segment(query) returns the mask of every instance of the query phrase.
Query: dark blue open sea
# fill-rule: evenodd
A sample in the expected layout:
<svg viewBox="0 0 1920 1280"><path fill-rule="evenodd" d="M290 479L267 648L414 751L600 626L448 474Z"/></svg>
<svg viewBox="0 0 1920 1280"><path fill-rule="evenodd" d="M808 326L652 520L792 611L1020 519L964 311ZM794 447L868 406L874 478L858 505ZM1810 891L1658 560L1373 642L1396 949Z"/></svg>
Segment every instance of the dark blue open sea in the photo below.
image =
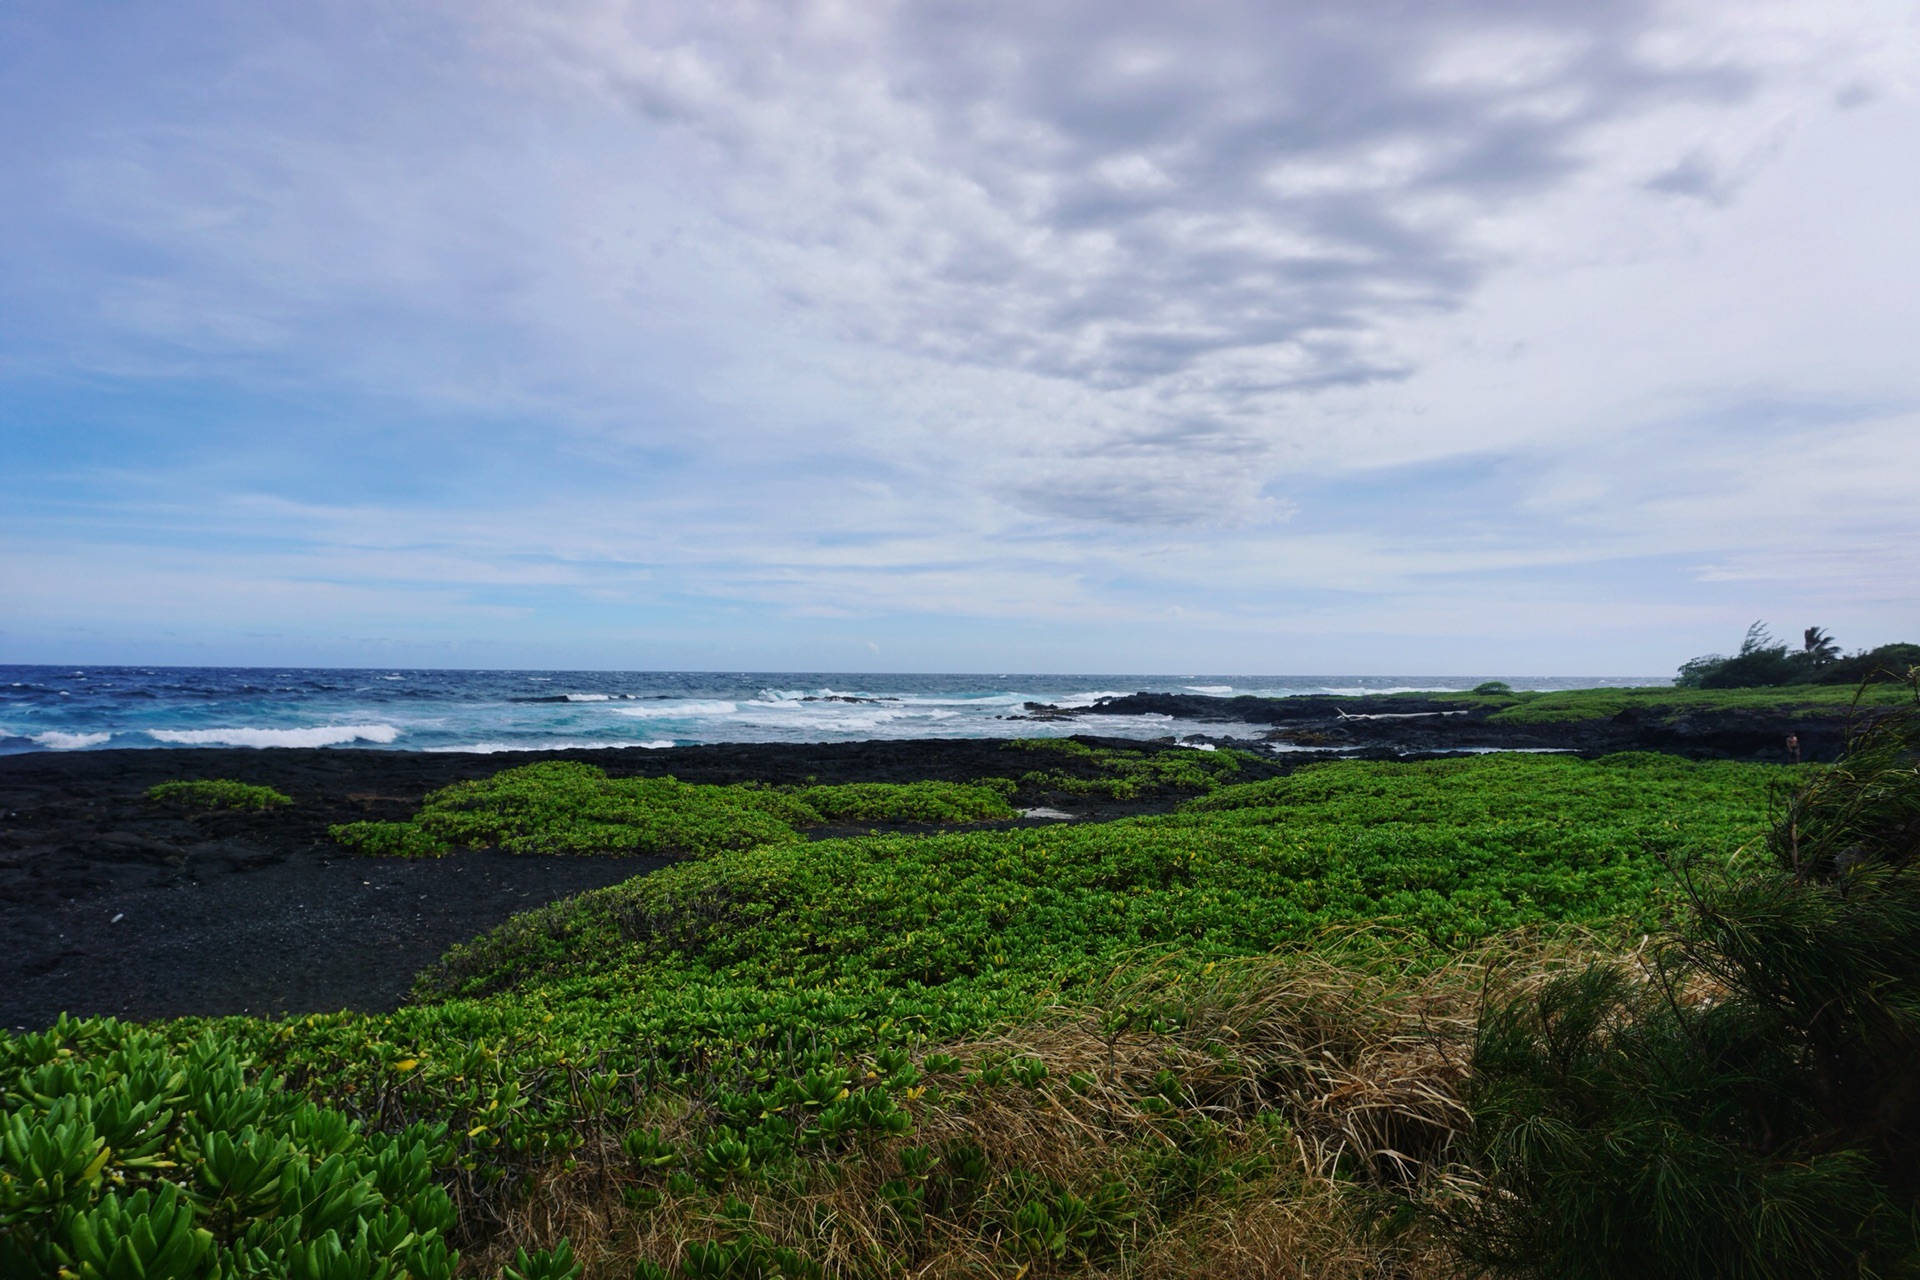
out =
<svg viewBox="0 0 1920 1280"><path fill-rule="evenodd" d="M1351 677L633 672L0 666L0 753L195 746L384 748L397 750L480 751L597 747L654 747L719 742L816 742L867 739L1095 734L1155 739L1202 729L1161 716L1087 716L1070 723L1018 720L1027 701L1086 706L1105 695L1144 691L1266 696L1467 689L1485 678ZM1550 689L1664 683L1650 677L1506 678L1515 688Z"/></svg>

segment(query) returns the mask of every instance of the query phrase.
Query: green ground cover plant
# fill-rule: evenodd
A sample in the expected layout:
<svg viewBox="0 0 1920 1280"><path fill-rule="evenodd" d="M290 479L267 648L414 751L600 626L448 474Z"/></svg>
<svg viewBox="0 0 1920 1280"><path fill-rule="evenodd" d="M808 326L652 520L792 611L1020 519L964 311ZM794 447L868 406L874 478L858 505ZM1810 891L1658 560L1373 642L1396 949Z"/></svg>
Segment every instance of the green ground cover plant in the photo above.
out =
<svg viewBox="0 0 1920 1280"><path fill-rule="evenodd" d="M229 1038L209 1033L190 1038L106 1019L63 1020L46 1032L0 1039L0 1275L88 1280L194 1280L204 1276L451 1280L459 1255L447 1246L456 1208L436 1176L450 1155L444 1125L418 1124L393 1132L369 1132L352 1118L285 1089L277 1079L254 1071Z"/></svg>
<svg viewBox="0 0 1920 1280"><path fill-rule="evenodd" d="M291 798L270 787L223 779L205 780L176 780L153 785L146 793L148 799L157 803L188 809L254 811L291 805Z"/></svg>
<svg viewBox="0 0 1920 1280"><path fill-rule="evenodd" d="M1690 907L1675 930L1631 964L1606 958L1494 1004L1481 1018L1463 1095L1473 1115L1460 1156L1469 1173L1465 1195L1441 1202L1439 1216L1465 1257L1517 1275L1593 1280L1624 1276L1857 1277L1912 1275L1920 1261L1920 890L1920 691L1910 682L1906 710L1877 720L1855 739L1840 766L1822 771L1783 805L1766 844L1734 866L1689 868Z"/></svg>
<svg viewBox="0 0 1920 1280"><path fill-rule="evenodd" d="M1565 722L1609 718L1630 711L1651 719L1672 720L1693 712L1731 710L1807 712L1829 715L1844 714L1851 706L1888 707L1901 705L1904 696L1899 685L1882 684L1865 687L1822 685L1721 689L1703 689L1670 687L1612 688L1468 696L1458 697L1460 706L1483 705L1499 707L1490 718L1495 722L1516 724Z"/></svg>
<svg viewBox="0 0 1920 1280"><path fill-rule="evenodd" d="M1099 747L1069 739L1015 739L1010 746L1042 756L1060 756L1089 772L1071 772L1060 768L1025 771L1019 780L1021 787L1040 791L1107 796L1116 799L1133 799L1145 794L1169 791L1209 791L1240 771L1244 754L1233 750L1169 750L1150 753L1120 748Z"/></svg>
<svg viewBox="0 0 1920 1280"><path fill-rule="evenodd" d="M406 822L361 822L330 827L334 839L358 852L374 856L431 857L468 847L499 847L521 854L677 854L696 857L794 840L801 829L836 822L963 824L1016 818L1000 783L962 784L935 782L775 788L751 784L718 786L683 783L673 778L609 778L602 769L582 763L557 761L509 769L486 779L457 783L428 795L419 813Z"/></svg>
<svg viewBox="0 0 1920 1280"><path fill-rule="evenodd" d="M869 823L947 803L952 793L750 788L662 789L660 808L716 835L702 858L518 917L422 974L414 1003L391 1014L181 1021L155 1031L176 1045L211 1044L359 1123L365 1142L435 1124L434 1178L462 1208L456 1243L476 1275L663 1277L1006 1274L1448 1276L1462 1252L1420 1233L1371 1237L1353 1225L1356 1204L1425 1205L1430 1184L1455 1188L1448 1213L1477 1211L1472 1189L1495 1184L1468 1126L1537 1115L1579 1137L1587 1120L1544 1084L1496 1091L1498 1023L1476 1018L1481 991L1511 1002L1523 1066L1541 991L1585 973L1583 955L1633 950L1643 935L1696 916L1706 875L1746 865L1738 851L1787 811L1807 867L1888 861L1893 837L1863 844L1853 812L1881 813L1883 834L1914 818L1901 801L1808 803L1834 769L1687 761L1643 752L1602 758L1496 754L1408 764L1333 761L1253 783L1199 751L1164 754L1204 782L1178 813L1096 824L797 841L792 816ZM514 770L444 805L445 837L602 839L624 802L597 771L534 779ZM1522 1201L1486 1240L1529 1239L1514 1215L1560 1208L1512 1171ZM1606 1006L1608 1026L1648 1015L1639 996ZM723 823L779 817L758 844ZM1537 1262L1517 1254L1487 1259L1520 1274ZM976 788L1005 806L1006 783ZM1693 868L1692 895L1669 867ZM1781 795L1812 782L1789 812ZM1600 1058L1639 1052L1624 1039Z"/></svg>
<svg viewBox="0 0 1920 1280"><path fill-rule="evenodd" d="M1327 943L1436 956L1512 930L1543 927L1650 928L1667 908L1665 858L1721 857L1764 823L1769 786L1796 773L1778 767L1629 755L1594 761L1542 756L1489 756L1403 765L1333 761L1273 781L1219 789L1181 813L1104 824L772 844L728 850L524 915L449 955L420 979L416 1005L382 1017L317 1017L284 1026L236 1019L219 1025L329 1097L383 1092L410 1115L438 1115L465 1133L462 1159L496 1175L576 1140L591 1077L684 1089L715 1074L775 1077L813 1063L982 1033L1091 992L1114 971L1158 965L1198 969L1220 960ZM392 1062L420 1064L395 1080Z"/></svg>
<svg viewBox="0 0 1920 1280"><path fill-rule="evenodd" d="M1342 1187L1387 1185L1443 1148L1459 1113L1445 1098L1395 1086L1394 1079L1433 1066L1432 1031L1460 1042L1476 991L1489 974L1477 956L1411 977L1403 962L1337 969L1305 956L1231 964L1104 989L1096 1011L1022 1026L990 1040L932 1046L919 1054L881 1052L847 1070L829 1065L771 1087L726 1088L659 1108L619 1136L588 1144L527 1199L524 1217L616 1276L1029 1275L1228 1276L1421 1277L1432 1249L1372 1243L1353 1228ZM1154 1011L1155 1031L1119 1010Z"/></svg>
<svg viewBox="0 0 1920 1280"><path fill-rule="evenodd" d="M939 782L900 784L868 783L802 787L788 793L803 809L829 823L931 824L956 825L1005 820L1018 816L1009 801L1016 788L1007 779L991 778L964 785Z"/></svg>

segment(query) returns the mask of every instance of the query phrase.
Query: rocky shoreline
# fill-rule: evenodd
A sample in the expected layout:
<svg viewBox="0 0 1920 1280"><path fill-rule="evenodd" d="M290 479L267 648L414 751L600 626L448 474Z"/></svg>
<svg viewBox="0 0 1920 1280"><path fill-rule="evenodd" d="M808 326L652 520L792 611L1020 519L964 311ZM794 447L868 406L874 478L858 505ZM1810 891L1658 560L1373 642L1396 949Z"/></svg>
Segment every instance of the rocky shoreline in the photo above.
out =
<svg viewBox="0 0 1920 1280"><path fill-rule="evenodd" d="M1704 709L1666 716L1633 708L1605 718L1514 724L1495 721L1499 706L1468 706L1445 696L1299 697L1218 697L1188 694L1136 693L1077 708L1028 702L1025 718L1052 723L1071 722L1094 716L1158 714L1180 721L1221 725L1219 740L1243 740L1281 750L1304 749L1379 758L1474 750L1549 750L1594 755L1625 751L1656 751L1698 759L1738 759L1782 763L1791 760L1788 738L1797 738L1802 761L1829 761L1838 758L1846 739L1848 719L1845 711Z"/></svg>

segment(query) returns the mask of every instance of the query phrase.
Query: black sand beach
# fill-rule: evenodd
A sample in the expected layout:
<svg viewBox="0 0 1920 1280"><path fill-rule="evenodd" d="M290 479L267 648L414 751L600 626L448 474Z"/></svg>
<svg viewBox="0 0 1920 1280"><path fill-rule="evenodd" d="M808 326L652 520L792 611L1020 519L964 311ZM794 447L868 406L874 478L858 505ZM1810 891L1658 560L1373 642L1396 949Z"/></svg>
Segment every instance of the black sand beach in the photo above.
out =
<svg viewBox="0 0 1920 1280"><path fill-rule="evenodd" d="M330 823L408 817L431 789L537 760L578 758L618 775L666 773L701 783L965 780L1034 768L1036 761L994 740L805 745L741 744L668 749L485 754L435 754L340 748L133 750L30 754L0 760L0 1026L34 1029L62 1012L146 1018L193 1014L259 1014L395 1007L405 996L413 975L449 948L530 907L656 869L665 861L650 857L539 857L476 850L420 862L355 857L329 840ZM186 814L145 800L150 785L178 778L230 778L273 787L295 799L292 807L260 813ZM1168 807L1169 800L1122 803L1075 797L1076 814L1104 818Z"/></svg>

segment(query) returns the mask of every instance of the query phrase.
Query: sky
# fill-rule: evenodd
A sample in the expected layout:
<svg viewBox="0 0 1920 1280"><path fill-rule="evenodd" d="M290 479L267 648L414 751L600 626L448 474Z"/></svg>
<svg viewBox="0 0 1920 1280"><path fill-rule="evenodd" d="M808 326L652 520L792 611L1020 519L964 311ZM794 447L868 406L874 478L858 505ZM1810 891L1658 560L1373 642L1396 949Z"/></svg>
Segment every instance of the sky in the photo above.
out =
<svg viewBox="0 0 1920 1280"><path fill-rule="evenodd" d="M296 5L15 1L0 9L0 661L757 670L1659 675L1767 620L1784 636L1818 623L1851 649L1920 635L1920 11L1899 2L1539 0L855 3L352 0Z"/></svg>

